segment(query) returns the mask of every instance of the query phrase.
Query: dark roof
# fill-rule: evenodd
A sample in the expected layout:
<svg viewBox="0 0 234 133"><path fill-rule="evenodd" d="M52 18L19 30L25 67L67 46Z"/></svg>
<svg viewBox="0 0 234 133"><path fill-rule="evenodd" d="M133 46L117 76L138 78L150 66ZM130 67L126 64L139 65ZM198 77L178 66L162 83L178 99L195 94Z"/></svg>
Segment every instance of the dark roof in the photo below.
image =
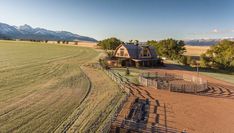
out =
<svg viewBox="0 0 234 133"><path fill-rule="evenodd" d="M153 46L151 46L144 44L140 45L128 44L122 44L128 51L131 58L135 59L139 59L139 57L138 57L140 52L143 47L148 47L152 56L153 59L156 59L157 57L155 49Z"/></svg>

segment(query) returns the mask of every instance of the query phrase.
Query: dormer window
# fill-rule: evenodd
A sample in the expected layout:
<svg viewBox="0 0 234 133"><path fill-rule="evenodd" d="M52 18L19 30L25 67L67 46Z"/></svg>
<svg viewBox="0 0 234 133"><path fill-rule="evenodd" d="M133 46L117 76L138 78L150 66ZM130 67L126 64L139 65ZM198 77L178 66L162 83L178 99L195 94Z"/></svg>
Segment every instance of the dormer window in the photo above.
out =
<svg viewBox="0 0 234 133"><path fill-rule="evenodd" d="M120 51L120 56L124 56L124 48L121 48Z"/></svg>
<svg viewBox="0 0 234 133"><path fill-rule="evenodd" d="M143 50L143 56L149 56L148 50L149 49L145 48Z"/></svg>
<svg viewBox="0 0 234 133"><path fill-rule="evenodd" d="M140 56L143 58L147 57L147 58L151 56L149 49L150 48L144 47L143 47L141 51Z"/></svg>

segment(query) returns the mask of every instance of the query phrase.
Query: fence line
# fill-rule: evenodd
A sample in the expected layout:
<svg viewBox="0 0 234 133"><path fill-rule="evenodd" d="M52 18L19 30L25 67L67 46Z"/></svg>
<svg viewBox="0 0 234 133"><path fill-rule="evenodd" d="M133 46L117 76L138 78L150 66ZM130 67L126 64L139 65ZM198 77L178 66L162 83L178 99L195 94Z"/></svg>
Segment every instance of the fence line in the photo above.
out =
<svg viewBox="0 0 234 133"><path fill-rule="evenodd" d="M149 73L142 73L139 77L139 81L141 85L145 86L149 86L154 87L158 89L164 89L176 92L193 93L195 93L203 91L206 89L207 89L207 81L202 79L203 78L199 77L183 74L181 75L169 73L162 73L154 72L156 73L151 73L147 72ZM189 83L184 83L179 80L182 80Z"/></svg>
<svg viewBox="0 0 234 133"><path fill-rule="evenodd" d="M117 116L121 110L125 103L126 102L127 102L129 95L130 97L130 92L129 87L128 89L130 83L127 80L125 81L122 76L116 73L112 70L111 69L107 69L103 66L101 64L97 64L96 68L97 67L100 68L104 73L110 77L113 81L117 83L118 87L126 94L122 96L117 104L114 108L113 111L115 113L110 114L107 118L105 124L104 122L104 126L100 127L99 128L96 132L109 133L111 129L112 122L114 122L115 121Z"/></svg>
<svg viewBox="0 0 234 133"><path fill-rule="evenodd" d="M140 132L151 133L153 132L158 133L164 132L171 133L176 133L180 132L176 129L171 127L164 126L166 125L157 124L153 125L149 124L137 123L131 120L123 119L123 121L117 120L118 125L124 125L123 127L119 127L123 129L128 129L130 128L134 131ZM132 129L133 128L135 129Z"/></svg>

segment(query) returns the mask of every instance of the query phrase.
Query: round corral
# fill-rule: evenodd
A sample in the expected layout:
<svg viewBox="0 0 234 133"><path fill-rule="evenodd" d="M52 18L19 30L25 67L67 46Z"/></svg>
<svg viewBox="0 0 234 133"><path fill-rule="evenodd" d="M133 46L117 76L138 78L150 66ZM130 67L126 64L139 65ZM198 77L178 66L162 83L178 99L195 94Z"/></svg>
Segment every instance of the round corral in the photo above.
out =
<svg viewBox="0 0 234 133"><path fill-rule="evenodd" d="M207 88L207 81L198 76L189 75L181 74L182 75L178 74L167 73L157 72L152 73L148 72L146 72L139 75L139 83L144 86L156 87L154 88L159 89L169 90L175 92L194 93L205 91Z"/></svg>

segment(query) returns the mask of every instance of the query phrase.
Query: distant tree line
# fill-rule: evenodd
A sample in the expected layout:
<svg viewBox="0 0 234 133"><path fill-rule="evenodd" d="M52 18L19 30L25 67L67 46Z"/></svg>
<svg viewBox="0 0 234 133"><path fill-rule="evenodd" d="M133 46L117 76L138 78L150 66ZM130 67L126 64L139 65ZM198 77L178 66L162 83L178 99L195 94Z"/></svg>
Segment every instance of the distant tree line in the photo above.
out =
<svg viewBox="0 0 234 133"><path fill-rule="evenodd" d="M213 46L211 46L211 50L210 48L206 53L202 54L200 60L202 68L203 67L211 68L222 69L230 71L234 71L234 41L224 40L220 42Z"/></svg>
<svg viewBox="0 0 234 133"><path fill-rule="evenodd" d="M5 40L11 40L13 39L9 37L4 35L0 34L0 39Z"/></svg>

